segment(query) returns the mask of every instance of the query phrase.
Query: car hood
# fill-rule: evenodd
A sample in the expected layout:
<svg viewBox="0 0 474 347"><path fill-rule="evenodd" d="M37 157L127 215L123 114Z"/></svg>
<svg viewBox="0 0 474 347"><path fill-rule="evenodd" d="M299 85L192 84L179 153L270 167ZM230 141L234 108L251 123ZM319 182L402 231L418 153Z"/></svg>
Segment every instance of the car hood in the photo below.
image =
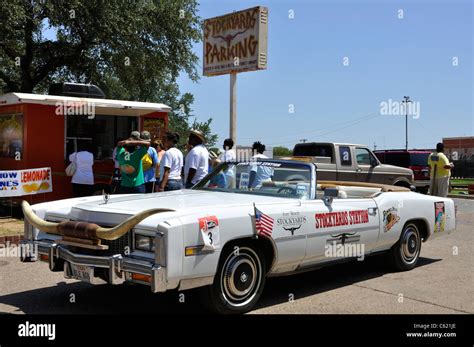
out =
<svg viewBox="0 0 474 347"><path fill-rule="evenodd" d="M380 164L379 167L384 170L388 170L388 171L401 174L406 174L404 175L411 176L412 174L412 170L408 168L401 167L387 164Z"/></svg>
<svg viewBox="0 0 474 347"><path fill-rule="evenodd" d="M45 213L49 220L61 219L65 218L99 223L110 219L113 215L122 216L119 220L123 220L123 216L130 216L142 211L154 208L168 208L176 211L162 213L170 217L170 212L177 216L204 211L208 212L217 208L253 205L253 203L284 203L290 201L295 201L295 199L269 197L250 194L209 191L191 190L182 190L177 191L146 194L112 195L106 203L102 196L71 199L56 202L56 204L49 205ZM33 206L36 212L42 204ZM111 215L105 219L105 214Z"/></svg>

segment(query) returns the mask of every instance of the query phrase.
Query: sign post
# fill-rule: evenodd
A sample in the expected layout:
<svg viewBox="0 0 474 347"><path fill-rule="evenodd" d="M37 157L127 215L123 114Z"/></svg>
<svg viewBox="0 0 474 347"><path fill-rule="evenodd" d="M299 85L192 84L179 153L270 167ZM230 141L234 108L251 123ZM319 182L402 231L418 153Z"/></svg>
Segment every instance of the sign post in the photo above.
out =
<svg viewBox="0 0 474 347"><path fill-rule="evenodd" d="M236 144L237 100L237 94L236 87L237 73L242 72L267 69L268 14L268 8L259 6L252 8L227 14L222 16L211 18L204 21L203 66L203 76L214 76L226 74L230 74L230 136Z"/></svg>
<svg viewBox="0 0 474 347"><path fill-rule="evenodd" d="M236 141L236 135L237 123L236 125L237 116L236 111L237 113L236 107L237 103L236 100L237 90L236 85L237 77L237 73L234 72L230 74L230 131L229 136L235 143Z"/></svg>

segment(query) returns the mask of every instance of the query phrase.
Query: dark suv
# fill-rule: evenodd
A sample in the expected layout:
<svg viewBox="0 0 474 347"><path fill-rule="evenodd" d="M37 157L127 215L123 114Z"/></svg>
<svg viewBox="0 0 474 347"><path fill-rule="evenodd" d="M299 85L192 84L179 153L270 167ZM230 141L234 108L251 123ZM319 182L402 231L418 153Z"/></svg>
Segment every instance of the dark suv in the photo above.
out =
<svg viewBox="0 0 474 347"><path fill-rule="evenodd" d="M431 150L377 150L374 153L382 163L409 168L413 171L414 177L414 184L417 190L422 193L427 193L430 183L428 160L429 155L433 152Z"/></svg>

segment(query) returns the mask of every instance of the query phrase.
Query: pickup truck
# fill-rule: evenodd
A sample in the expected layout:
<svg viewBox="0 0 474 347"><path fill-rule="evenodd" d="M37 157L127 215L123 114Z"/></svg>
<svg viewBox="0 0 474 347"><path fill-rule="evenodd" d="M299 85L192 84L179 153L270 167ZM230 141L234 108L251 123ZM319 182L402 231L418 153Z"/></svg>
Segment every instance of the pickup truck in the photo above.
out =
<svg viewBox="0 0 474 347"><path fill-rule="evenodd" d="M377 150L373 152L382 163L408 168L414 171L414 184L418 192L426 194L428 192L430 184L430 178L428 160L429 155L435 150Z"/></svg>
<svg viewBox="0 0 474 347"><path fill-rule="evenodd" d="M414 183L413 170L391 165L382 164L376 156L368 147L364 145L340 143L332 143L312 142L310 143L300 143L295 145L293 152L294 157L312 157L317 166L318 176L321 180L350 181L378 183L405 187L414 190Z"/></svg>

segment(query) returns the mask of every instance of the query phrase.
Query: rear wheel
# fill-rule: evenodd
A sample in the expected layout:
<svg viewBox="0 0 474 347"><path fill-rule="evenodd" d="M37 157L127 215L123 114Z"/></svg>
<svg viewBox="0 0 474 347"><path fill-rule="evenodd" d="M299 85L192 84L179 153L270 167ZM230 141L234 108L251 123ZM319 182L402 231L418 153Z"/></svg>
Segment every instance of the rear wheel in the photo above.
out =
<svg viewBox="0 0 474 347"><path fill-rule="evenodd" d="M399 240L391 249L388 254L391 263L394 268L399 271L404 271L413 269L416 265L419 259L421 248L422 238L418 226L413 223L407 223L404 227Z"/></svg>
<svg viewBox="0 0 474 347"><path fill-rule="evenodd" d="M260 297L264 287L265 281L265 259L261 251L249 245L242 245L234 248L230 247L226 247L223 252L213 284L208 289L209 300L210 308L217 313L243 313L252 309Z"/></svg>

